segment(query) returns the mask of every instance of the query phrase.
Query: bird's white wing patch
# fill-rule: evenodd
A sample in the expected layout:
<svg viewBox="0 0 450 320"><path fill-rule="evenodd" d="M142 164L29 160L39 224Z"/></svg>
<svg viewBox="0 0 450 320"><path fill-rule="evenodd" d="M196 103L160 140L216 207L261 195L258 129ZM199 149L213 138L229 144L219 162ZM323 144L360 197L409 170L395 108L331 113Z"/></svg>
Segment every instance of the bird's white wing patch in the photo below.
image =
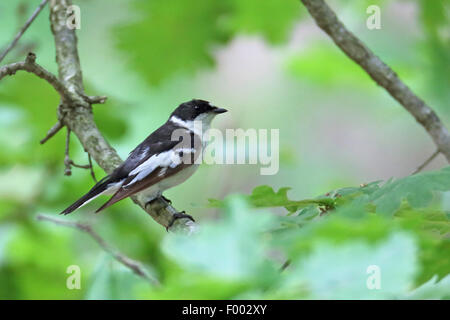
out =
<svg viewBox="0 0 450 320"><path fill-rule="evenodd" d="M168 168L174 168L182 163L183 157L180 153L184 154L187 153L195 153L195 149L191 148L178 148L180 149L171 150L167 151L154 155L148 159L129 173L129 177L130 176L136 175L131 182L123 186L125 188L129 187L136 182L142 180L153 172L156 168L160 167L163 169L159 175L164 175Z"/></svg>

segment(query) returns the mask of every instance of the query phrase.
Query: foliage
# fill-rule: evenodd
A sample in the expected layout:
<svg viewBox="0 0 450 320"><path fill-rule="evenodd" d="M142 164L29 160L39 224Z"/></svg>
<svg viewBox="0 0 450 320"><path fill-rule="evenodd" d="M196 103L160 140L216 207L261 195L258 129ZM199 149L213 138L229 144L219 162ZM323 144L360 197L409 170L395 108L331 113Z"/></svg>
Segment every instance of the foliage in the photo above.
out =
<svg viewBox="0 0 450 320"><path fill-rule="evenodd" d="M450 190L450 166L439 171L420 173L415 175L396 180L391 180L380 186L381 181L378 181L356 187L347 187L331 191L315 199L308 199L297 201L288 200L287 193L290 188L281 188L276 192L269 186L260 186L255 188L251 195L247 196L246 199L253 207L285 207L290 213L295 212L300 208L310 207L313 206L325 209L333 209L336 205L343 206L348 205L360 207L364 205L371 211L386 215L391 215L399 210L402 201L414 208L421 208L427 206L433 198L433 194ZM219 207L223 206L224 202L216 199L209 199L211 207Z"/></svg>
<svg viewBox="0 0 450 320"><path fill-rule="evenodd" d="M430 55L429 64L427 75L433 91L440 98L437 101L449 99L448 87L450 86L450 79L444 75L450 73L450 46L449 39L450 9L450 3L445 1L436 1L432 2L424 0L419 1L421 12L421 18L425 28L424 29L427 35L424 42L423 49L427 51Z"/></svg>
<svg viewBox="0 0 450 320"><path fill-rule="evenodd" d="M182 0L166 1L158 0L135 1L136 11L140 16L139 20L124 24L116 29L118 40L118 47L128 54L131 63L149 83L156 84L178 72L186 73L194 71L201 67L210 66L213 62L212 51L213 47L226 42L239 32L262 34L270 41L275 43L285 39L299 13L300 8L295 1L282 1L272 0L263 2L255 0L246 1L232 0L218 1L200 0L193 2Z"/></svg>
<svg viewBox="0 0 450 320"><path fill-rule="evenodd" d="M162 1L78 0L82 14L82 29L77 32L87 94L108 96L107 104L93 107L97 125L123 157L151 131L167 119L174 105L195 96L219 102L231 110L219 128L280 128L280 172L273 176L257 176L253 166L203 166L189 181L165 194L178 207L193 215L202 226L199 234L189 237L167 233L127 199L99 215L92 214L103 198L64 218L89 222L108 243L145 265L151 275L159 280L162 286L153 287L107 255L85 234L34 220L37 213L57 214L94 184L88 171L74 168L72 177L64 177L64 131L41 146L39 141L56 120L57 93L44 81L22 71L0 82L0 298L17 299L280 299L353 298L364 299L450 299L450 168L446 168L397 179L363 184L359 182L406 175L433 151L428 140L401 108L318 30L298 0ZM405 79L408 85L431 105L440 107L439 116L448 117L449 81L448 2L419 0L397 4L414 6L418 21L405 10L399 14L389 1L378 1L382 9L382 30L365 30L366 7L374 1L351 2L341 0L332 5L341 19ZM47 8L36 20L4 62L20 61L29 50L36 51L39 63L57 74ZM35 8L24 0L0 3L0 45L4 47ZM67 266L81 266L81 290L69 290L66 286ZM381 290L369 290L366 285L371 264L381 267ZM87 157L73 136L69 152L75 163L86 164ZM97 178L105 174L96 166Z"/></svg>
<svg viewBox="0 0 450 320"><path fill-rule="evenodd" d="M419 201L398 207L398 200L411 198L419 186L436 193L449 190L444 181L450 167L438 171L425 173L389 182L380 187L378 182L356 188L341 189L329 193L329 199L338 199L334 206L306 223L303 219L304 209L297 208L296 214L289 216L275 216L260 208L291 205L286 195L287 187L276 193L267 186L257 187L250 196L232 196L223 201L213 201L222 208L221 220L204 224L199 233L192 236L169 234L164 238L163 253L171 262L168 267L162 288L148 289L142 288L138 296L155 299L194 297L200 299L213 297L222 299L239 298L270 298L387 299L450 298L450 288L445 285L450 279L450 256L450 221L447 215L428 202ZM366 284L370 275L370 266L375 266L381 270L381 289L369 289ZM374 207L397 208L394 215L374 214ZM214 293L203 289L209 285L222 289ZM285 270L280 269L287 258L291 261ZM263 203L257 201L260 194L267 194ZM370 200L375 206L366 206ZM189 296L179 292L192 292Z"/></svg>
<svg viewBox="0 0 450 320"><path fill-rule="evenodd" d="M263 186L259 186L254 189L251 195L247 196L246 199L252 206L257 207L284 207L291 213L296 212L300 208L309 207L307 206L315 205L327 207L334 207L334 200L329 198L311 199L296 201L288 200L287 193L290 188L280 188L276 193L270 186L264 185ZM214 199L209 199L209 203L211 207L224 207L224 202L220 200Z"/></svg>

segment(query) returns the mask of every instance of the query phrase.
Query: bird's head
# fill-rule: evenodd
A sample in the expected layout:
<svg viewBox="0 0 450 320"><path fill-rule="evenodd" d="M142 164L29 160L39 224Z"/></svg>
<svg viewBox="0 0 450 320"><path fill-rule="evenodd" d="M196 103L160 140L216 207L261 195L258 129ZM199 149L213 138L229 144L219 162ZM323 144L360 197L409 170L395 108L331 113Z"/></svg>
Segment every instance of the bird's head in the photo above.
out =
<svg viewBox="0 0 450 320"><path fill-rule="evenodd" d="M170 115L176 117L183 121L200 121L210 123L213 118L217 115L228 111L222 108L219 108L211 104L207 101L198 99L193 99L193 100L180 104L179 107Z"/></svg>

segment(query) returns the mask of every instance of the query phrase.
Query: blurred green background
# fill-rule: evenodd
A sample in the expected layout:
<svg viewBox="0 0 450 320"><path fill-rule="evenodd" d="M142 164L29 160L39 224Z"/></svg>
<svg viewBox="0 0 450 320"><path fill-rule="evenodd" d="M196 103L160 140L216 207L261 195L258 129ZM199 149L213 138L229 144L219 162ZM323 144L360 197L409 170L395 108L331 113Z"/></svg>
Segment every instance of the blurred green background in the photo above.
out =
<svg viewBox="0 0 450 320"><path fill-rule="evenodd" d="M81 63L87 94L108 96L107 104L94 106L94 115L99 128L122 157L162 123L179 103L194 98L206 99L230 111L214 121L217 128L272 128L280 130L280 171L274 176L260 176L258 165L202 165L196 174L182 185L165 193L175 206L195 216L205 230L201 235L188 240L169 234L129 200L124 200L98 215L91 214L105 199L97 200L64 219L88 222L110 243L131 257L140 260L161 283L159 288L150 286L111 259L87 236L77 231L34 220L37 214L55 215L94 185L88 170L74 168L72 177L63 176L64 133L60 133L42 146L38 143L55 122L59 97L47 83L30 74L21 72L0 81L0 298L18 299L267 298L405 298L415 288L436 276L443 279L450 271L450 253L446 187L434 188L440 192L427 209L403 209L402 218L379 217L354 206L339 216L312 222L295 219L306 212L299 211L287 222L284 208L254 209L240 197L231 197L219 209L209 207L208 198L222 199L231 194L249 194L256 186L291 187L289 199L313 198L334 189L410 175L435 149L431 139L406 111L341 52L316 25L298 0L163 1L75 0L81 11L81 29L77 31ZM373 1L328 1L345 24L397 73L413 90L438 112L444 123L450 124L450 14L448 1L375 1L381 8L381 30L368 30L366 9ZM37 53L37 62L56 74L55 51L46 7L2 64L22 60L29 51ZM0 2L0 47L5 47L41 1L8 0ZM365 263L372 258L381 261L385 284L383 292L370 291L365 286ZM415 297L449 297L450 278L438 285L431 281ZM70 265L81 266L81 290L66 289L67 269ZM71 157L76 163L87 164L87 157L74 135L71 142ZM448 164L440 155L426 170L438 169ZM294 259L291 268L281 273L277 271L286 258ZM439 222L424 231L422 217ZM279 237L275 229L295 225ZM357 269L362 272L363 281L355 285ZM94 170L99 178L104 175L97 165ZM432 188L434 176L423 184Z"/></svg>

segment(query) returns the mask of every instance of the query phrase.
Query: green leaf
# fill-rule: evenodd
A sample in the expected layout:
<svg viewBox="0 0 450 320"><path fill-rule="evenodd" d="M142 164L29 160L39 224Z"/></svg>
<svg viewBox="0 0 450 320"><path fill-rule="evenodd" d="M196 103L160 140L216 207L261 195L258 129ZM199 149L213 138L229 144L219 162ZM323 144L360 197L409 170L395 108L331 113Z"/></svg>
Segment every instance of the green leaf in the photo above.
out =
<svg viewBox="0 0 450 320"><path fill-rule="evenodd" d="M293 28L293 24L300 15L301 10L301 6L297 1L283 0L266 0L262 1L258 0L232 0L233 11L230 16L229 22L233 29L237 33L241 32L256 34L261 34L269 41L273 43L279 43L286 40L289 31Z"/></svg>
<svg viewBox="0 0 450 320"><path fill-rule="evenodd" d="M223 42L228 36L220 25L220 17L225 11L227 4L221 1L199 0L194 1L176 0L167 1L159 0L150 0L146 1L134 1L135 12L141 16L136 20L116 28L115 33L118 47L129 56L129 62L150 84L158 84L163 80L179 72L183 73L192 72L199 68L212 65L211 48L216 44Z"/></svg>
<svg viewBox="0 0 450 320"><path fill-rule="evenodd" d="M159 84L164 80L178 74L191 74L198 69L213 65L212 49L216 46L225 43L235 35L241 32L263 35L267 40L273 43L278 43L286 39L300 13L300 4L295 1L264 0L266 1L250 0L243 1L237 0L214 1L206 0L198 0L194 1L176 0L167 1L159 0L149 0L145 1L134 1L133 6L138 17L129 23L118 26L113 30L117 40L117 47L127 55L130 64L151 84Z"/></svg>
<svg viewBox="0 0 450 320"><path fill-rule="evenodd" d="M290 188L286 187L280 188L276 193L271 186L264 185L254 188L251 195L246 196L244 197L251 206L259 208L278 207L285 207L290 213L296 212L300 208L305 208L314 205L319 206L334 207L334 200L329 198L311 199L307 199L298 201L288 200L287 193ZM213 199L208 199L210 207L224 207L224 201Z"/></svg>
<svg viewBox="0 0 450 320"><path fill-rule="evenodd" d="M348 212L358 211L362 214L373 211L388 216L398 212L402 203L406 203L413 208L423 208L428 206L437 192L445 192L450 190L450 166L440 170L421 173L395 180L391 179L384 184L380 186L380 181L377 181L357 187L341 188L327 193L327 196L334 200L335 207L342 209L346 208Z"/></svg>
<svg viewBox="0 0 450 320"><path fill-rule="evenodd" d="M450 190L450 166L437 171L426 172L410 176L394 181L388 182L370 195L369 200L376 205L376 211L383 214L390 215L396 212L399 208L402 201L406 200L412 207L419 208L427 206L431 201L433 197L433 193L438 191L442 192Z"/></svg>

